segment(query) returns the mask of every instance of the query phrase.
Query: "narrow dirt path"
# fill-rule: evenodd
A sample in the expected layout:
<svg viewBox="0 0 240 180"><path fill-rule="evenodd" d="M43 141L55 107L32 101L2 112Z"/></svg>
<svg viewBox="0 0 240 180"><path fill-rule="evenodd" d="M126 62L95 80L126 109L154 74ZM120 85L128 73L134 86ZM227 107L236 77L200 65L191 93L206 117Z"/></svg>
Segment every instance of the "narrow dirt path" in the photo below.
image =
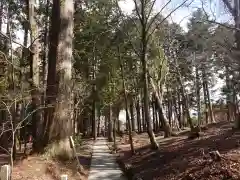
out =
<svg viewBox="0 0 240 180"><path fill-rule="evenodd" d="M107 140L104 138L98 138L94 144L93 146L93 150L91 166L88 180L125 180L125 179L122 172L119 167L113 154L110 154L110 151L107 145Z"/></svg>

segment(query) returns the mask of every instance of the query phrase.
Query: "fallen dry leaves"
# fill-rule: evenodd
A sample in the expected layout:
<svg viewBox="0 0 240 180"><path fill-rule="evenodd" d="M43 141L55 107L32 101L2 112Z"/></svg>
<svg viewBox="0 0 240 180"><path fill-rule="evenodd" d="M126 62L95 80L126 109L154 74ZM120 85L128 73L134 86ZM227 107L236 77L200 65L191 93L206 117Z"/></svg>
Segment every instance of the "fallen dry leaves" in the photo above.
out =
<svg viewBox="0 0 240 180"><path fill-rule="evenodd" d="M85 141L82 146L78 148L78 155L80 162L82 166L81 171L79 171L76 160L69 161L65 162L59 162L61 161L47 159L46 157L37 155L28 156L28 157L24 159L19 157L19 161L15 162L14 165L13 169L12 180L59 180L60 175L64 174L68 174L69 179L75 180L73 179L87 180L88 174L90 167L91 157L92 145L93 141ZM6 158L0 158L0 162L5 164L7 162Z"/></svg>
<svg viewBox="0 0 240 180"><path fill-rule="evenodd" d="M240 132L233 132L229 123L230 122L222 122L212 125L203 132L204 135L198 140L188 140L186 135L182 135L177 137L173 137L165 139L161 138L159 140L160 149L156 151L152 151L148 146L148 140L147 135L136 135L134 138L134 144L137 149L136 155L132 156L129 151L129 145L126 144L127 140L127 136L125 136L119 146L120 152L119 161L124 164L127 164L131 166L131 175L140 177L147 180L155 179L156 180L228 180L240 180L240 150L239 146ZM221 161L213 161L208 153L215 150L218 150L222 156Z"/></svg>

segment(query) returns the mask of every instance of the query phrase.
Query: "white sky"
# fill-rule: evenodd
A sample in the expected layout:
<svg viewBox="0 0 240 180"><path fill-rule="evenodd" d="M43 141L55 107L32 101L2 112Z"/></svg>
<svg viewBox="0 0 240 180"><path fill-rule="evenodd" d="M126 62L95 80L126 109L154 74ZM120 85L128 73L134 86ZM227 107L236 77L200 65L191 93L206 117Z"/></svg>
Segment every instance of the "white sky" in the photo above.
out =
<svg viewBox="0 0 240 180"><path fill-rule="evenodd" d="M173 13L171 17L174 22L179 23L180 23L182 27L186 30L187 18L184 18L191 14L191 10L190 12L188 8L181 7L183 8L179 8L175 13ZM119 3L120 6L123 10L125 12L128 14L130 14L134 8L134 4L133 0L124 0ZM174 2L172 3L171 3L164 9L162 14L164 15L168 15L172 8L176 7L177 5L182 3L184 1L182 0L178 0L178 3L174 3L175 0L172 1ZM158 11L162 9L162 8L168 0L156 0L155 9L155 11ZM171 20L170 17L169 20Z"/></svg>
<svg viewBox="0 0 240 180"><path fill-rule="evenodd" d="M187 30L187 25L188 19L193 11L197 9L198 8L202 8L211 15L212 19L216 19L219 22L226 22L229 18L228 14L227 16L227 11L225 10L221 0L188 0L186 3L175 11L168 20L172 20L177 23L181 25L184 30ZM171 0L171 1L164 9L162 15L167 16L174 9L184 2L186 0ZM122 9L127 13L131 13L134 8L134 4L133 0L122 0L119 4ZM155 12L161 10L164 6L166 4L170 1L168 0L156 0L155 8Z"/></svg>

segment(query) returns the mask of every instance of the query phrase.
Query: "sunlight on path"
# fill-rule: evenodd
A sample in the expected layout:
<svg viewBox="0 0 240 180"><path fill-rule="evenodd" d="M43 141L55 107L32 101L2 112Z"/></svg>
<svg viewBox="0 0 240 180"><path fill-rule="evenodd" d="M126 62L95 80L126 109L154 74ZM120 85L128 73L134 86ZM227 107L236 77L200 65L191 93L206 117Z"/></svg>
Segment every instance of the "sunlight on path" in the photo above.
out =
<svg viewBox="0 0 240 180"><path fill-rule="evenodd" d="M125 180L125 177L124 179L123 174L115 160L115 158L113 154L110 154L110 151L107 145L107 143L106 139L102 138L98 138L94 144L93 147L93 152L91 166L90 172L88 180Z"/></svg>

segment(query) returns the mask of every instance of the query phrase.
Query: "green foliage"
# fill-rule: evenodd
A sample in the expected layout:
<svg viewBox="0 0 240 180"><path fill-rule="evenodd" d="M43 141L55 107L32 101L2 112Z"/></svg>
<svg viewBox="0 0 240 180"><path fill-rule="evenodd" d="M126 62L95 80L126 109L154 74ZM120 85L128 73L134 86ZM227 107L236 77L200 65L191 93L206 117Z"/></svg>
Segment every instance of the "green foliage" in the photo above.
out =
<svg viewBox="0 0 240 180"><path fill-rule="evenodd" d="M150 74L157 83L158 81L158 84L162 84L168 72L169 72L168 67L168 60L163 49L163 41L161 45L160 43L159 45L159 41L161 43L160 38L161 40L161 34L159 38L159 36L157 36L158 35L160 34L158 32L156 35L156 37L153 37L154 40L153 41L150 52L151 54L149 60L150 58L149 65L149 70Z"/></svg>
<svg viewBox="0 0 240 180"><path fill-rule="evenodd" d="M211 25L208 21L207 22L208 17L204 12L202 9L197 9L197 10L193 12L191 19L190 17L190 21L188 24L189 32L188 30L188 35L189 39L192 44L191 48L192 50L201 52L208 49L209 45L209 36Z"/></svg>
<svg viewBox="0 0 240 180"><path fill-rule="evenodd" d="M74 136L74 143L78 145L81 145L83 141L82 136L82 134L78 134Z"/></svg>

